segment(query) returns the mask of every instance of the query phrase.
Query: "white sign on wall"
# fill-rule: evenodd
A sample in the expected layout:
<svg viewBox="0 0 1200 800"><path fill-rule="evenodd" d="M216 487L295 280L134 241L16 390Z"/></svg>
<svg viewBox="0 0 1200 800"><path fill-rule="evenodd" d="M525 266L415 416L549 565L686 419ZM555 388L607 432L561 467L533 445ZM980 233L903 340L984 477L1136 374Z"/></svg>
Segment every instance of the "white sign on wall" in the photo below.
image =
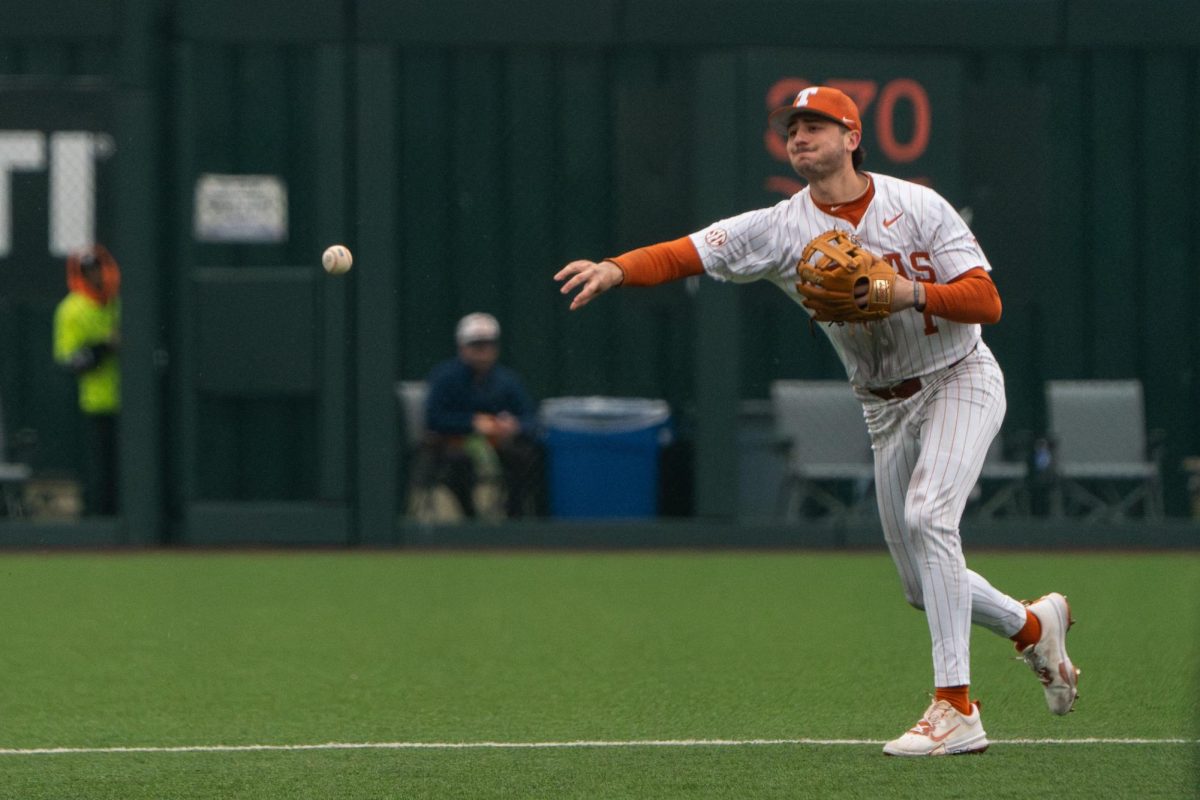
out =
<svg viewBox="0 0 1200 800"><path fill-rule="evenodd" d="M286 241L288 234L287 184L277 175L242 175L204 174L198 178L195 189L194 234L198 241L228 243L274 243Z"/></svg>

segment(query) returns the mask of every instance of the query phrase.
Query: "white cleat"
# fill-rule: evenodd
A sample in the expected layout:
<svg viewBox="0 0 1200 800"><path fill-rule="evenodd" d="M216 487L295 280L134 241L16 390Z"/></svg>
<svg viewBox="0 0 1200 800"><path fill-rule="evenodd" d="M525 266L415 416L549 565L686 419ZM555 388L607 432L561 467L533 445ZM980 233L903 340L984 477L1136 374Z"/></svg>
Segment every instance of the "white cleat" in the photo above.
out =
<svg viewBox="0 0 1200 800"><path fill-rule="evenodd" d="M973 703L971 716L964 715L944 699L934 702L925 712L922 718L912 729L884 746L883 753L893 756L934 756L980 753L988 749L989 743L981 723L981 717L978 703Z"/></svg>
<svg viewBox="0 0 1200 800"><path fill-rule="evenodd" d="M1065 715L1071 711L1077 697L1077 687L1080 670L1075 667L1068 656L1065 645L1067 632L1073 623L1066 598L1058 593L1051 593L1027 605L1028 610L1037 616L1041 624L1041 636L1036 644L1028 646L1021 652L1021 656L1042 682L1046 701L1051 712L1057 715Z"/></svg>

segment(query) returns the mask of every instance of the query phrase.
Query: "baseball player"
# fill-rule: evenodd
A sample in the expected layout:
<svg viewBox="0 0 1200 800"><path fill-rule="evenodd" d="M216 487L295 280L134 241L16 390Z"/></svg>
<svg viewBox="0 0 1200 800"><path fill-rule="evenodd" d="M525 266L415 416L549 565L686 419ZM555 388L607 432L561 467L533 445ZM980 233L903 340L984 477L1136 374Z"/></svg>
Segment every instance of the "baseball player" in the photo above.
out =
<svg viewBox="0 0 1200 800"><path fill-rule="evenodd" d="M859 169L864 157L860 116L854 101L836 88L817 86L801 90L791 105L772 111L768 123L784 138L790 163L808 186L775 206L729 217L691 235L598 261L573 260L554 276L575 311L614 287L652 285L697 274L732 282L770 281L805 309L835 347L863 409L874 453L878 508L885 537L909 604L925 611L932 640L934 698L916 725L883 747L888 755L917 756L980 752L989 747L977 703L970 700L969 639L971 622L1011 639L1042 683L1050 711L1065 715L1075 704L1078 671L1066 653L1066 634L1073 621L1065 597L1054 592L1026 605L1000 592L964 564L959 528L961 516L1006 409L1003 374L981 336L981 326L999 320L1002 306L987 260L966 224L945 199L927 187ZM836 272L821 272L812 261L826 251L842 257L830 240L873 263L869 275L839 287Z"/></svg>

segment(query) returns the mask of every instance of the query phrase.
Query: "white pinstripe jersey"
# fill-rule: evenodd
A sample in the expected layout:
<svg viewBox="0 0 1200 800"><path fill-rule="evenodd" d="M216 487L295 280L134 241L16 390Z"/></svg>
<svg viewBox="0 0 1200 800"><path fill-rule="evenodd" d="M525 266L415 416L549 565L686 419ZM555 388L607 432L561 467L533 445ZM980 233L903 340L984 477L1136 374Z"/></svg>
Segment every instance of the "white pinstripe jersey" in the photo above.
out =
<svg viewBox="0 0 1200 800"><path fill-rule="evenodd" d="M852 232L865 248L886 259L909 279L946 283L975 267L991 268L971 231L953 207L933 189L888 176L871 174L875 194L857 226L819 210L807 188L772 207L750 211L718 222L690 236L700 255L705 271L714 278L738 282L769 280L800 305L804 298L796 291L796 266L807 243L820 233L835 228ZM909 309L865 325L821 324L843 363L851 384L864 387L884 387L949 366L969 354L981 337L980 325L957 323Z"/></svg>

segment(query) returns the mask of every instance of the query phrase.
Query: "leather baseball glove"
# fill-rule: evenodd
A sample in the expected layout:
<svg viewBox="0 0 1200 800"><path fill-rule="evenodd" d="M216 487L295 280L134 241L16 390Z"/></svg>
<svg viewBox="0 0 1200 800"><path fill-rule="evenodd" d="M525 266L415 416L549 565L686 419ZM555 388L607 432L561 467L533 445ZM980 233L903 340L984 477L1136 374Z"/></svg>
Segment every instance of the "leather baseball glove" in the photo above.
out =
<svg viewBox="0 0 1200 800"><path fill-rule="evenodd" d="M813 319L818 322L869 322L885 318L891 314L895 270L889 263L864 248L847 232L831 230L819 235L808 243L796 268L800 280L796 285L799 292L806 298L802 305L815 312Z"/></svg>

